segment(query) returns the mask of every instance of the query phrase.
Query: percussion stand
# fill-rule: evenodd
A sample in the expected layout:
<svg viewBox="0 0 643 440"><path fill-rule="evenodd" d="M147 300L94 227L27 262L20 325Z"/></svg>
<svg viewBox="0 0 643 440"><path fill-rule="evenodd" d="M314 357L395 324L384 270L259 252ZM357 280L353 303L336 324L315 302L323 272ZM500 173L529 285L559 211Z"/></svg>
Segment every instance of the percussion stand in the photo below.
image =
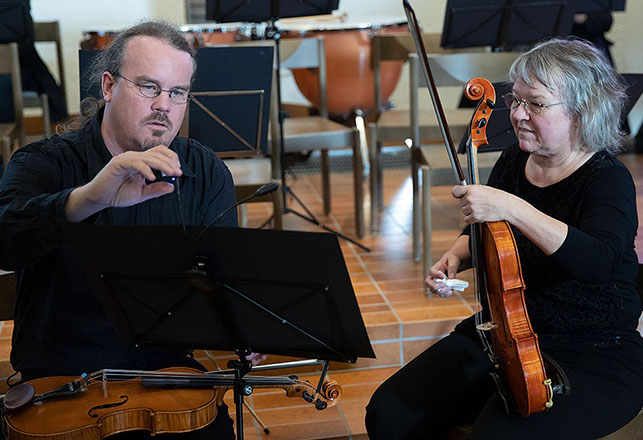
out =
<svg viewBox="0 0 643 440"><path fill-rule="evenodd" d="M370 253L370 248L365 246L345 235L321 223L287 184L286 181L286 167L283 126L284 113L282 109L280 75L280 42L281 34L276 24L278 18L271 18L267 27L265 37L275 41L276 53L276 86L279 129L280 157L281 171L281 188L283 195L283 215L291 213L351 243ZM300 206L305 212L305 214L288 207L287 195L290 195Z"/></svg>

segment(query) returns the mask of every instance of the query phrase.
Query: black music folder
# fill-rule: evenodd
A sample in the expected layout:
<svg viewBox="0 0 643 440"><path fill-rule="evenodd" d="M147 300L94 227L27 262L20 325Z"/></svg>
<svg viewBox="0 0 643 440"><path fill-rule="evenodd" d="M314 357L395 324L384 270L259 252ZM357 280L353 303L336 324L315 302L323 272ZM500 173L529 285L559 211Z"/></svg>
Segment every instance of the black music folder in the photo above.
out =
<svg viewBox="0 0 643 440"><path fill-rule="evenodd" d="M62 228L72 247L76 250L90 282L94 286L106 312L122 336L133 343L171 346L191 349L246 350L270 354L348 362L354 362L359 357L375 357L368 338L336 235L326 233L210 227L202 234L203 227L189 226L184 230L181 226L121 226L63 223Z"/></svg>

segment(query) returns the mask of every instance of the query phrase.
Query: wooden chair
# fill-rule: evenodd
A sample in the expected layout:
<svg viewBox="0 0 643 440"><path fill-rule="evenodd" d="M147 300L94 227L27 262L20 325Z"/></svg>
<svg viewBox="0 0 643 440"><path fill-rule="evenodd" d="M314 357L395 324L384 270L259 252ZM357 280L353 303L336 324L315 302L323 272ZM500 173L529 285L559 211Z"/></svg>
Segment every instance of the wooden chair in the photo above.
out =
<svg viewBox="0 0 643 440"><path fill-rule="evenodd" d="M371 173L370 187L371 191L371 228L373 232L377 232L379 228L378 222L379 212L383 208L382 191L382 174L379 162L382 143L393 143L397 145L404 145L406 140L412 138L412 115L421 119L415 121L420 130L421 138L428 141L440 142L442 138L435 115L433 111L413 112L412 108L408 110L389 109L382 101L381 63L391 61L409 62L409 55L415 53L415 47L410 34L382 34L374 35L371 41L371 67L374 73L374 93L377 113L375 122L368 124L369 150ZM454 109L447 109L446 114L455 136L464 132L464 128L471 116L471 112ZM428 52L432 54L441 54L454 53L454 50L440 48L441 33L428 33L423 35L423 40ZM418 99L417 88L419 83L418 72L409 66L409 78L410 106L417 105Z"/></svg>
<svg viewBox="0 0 643 440"><path fill-rule="evenodd" d="M431 248L430 199L430 185L451 185L457 182L452 173L428 174L429 169L435 170L449 164L443 161L447 156L440 127L434 109L420 111L419 99L428 99L428 94L420 96L417 89L427 89L421 70L420 63L410 36L398 35L382 35L374 37L373 47L375 63L374 67L376 79L379 69L376 63L393 59L409 61L410 110L381 111L375 124L370 124L370 139L369 146L371 163L372 215L372 228L375 233L378 228L377 221L381 203L381 174L379 159L382 142L400 141L410 143L413 204L413 258L419 260L424 256L426 274L432 262ZM425 34L423 38L429 54L429 62L436 86L440 88L455 88L462 90L467 81L474 77L484 77L493 82L506 81L509 68L519 53L513 52L494 53L483 50L468 52L440 49L438 34ZM445 113L453 141L457 143L467 132L473 112L470 108L450 108L443 102ZM481 166L490 169L480 169L482 175L487 174L499 155L495 154L491 156L480 155ZM427 174L423 184L425 196L420 195L420 169ZM381 100L381 94L376 80L376 99ZM426 147L425 143L441 145ZM421 197L426 201L421 204ZM439 165L431 162L439 161Z"/></svg>
<svg viewBox="0 0 643 440"><path fill-rule="evenodd" d="M22 90L20 68L18 52L18 47L16 43L4 44L0 46L0 75L10 75L11 83L11 91L13 98L14 121L0 122L0 144L3 161L5 168L13 151L23 145L25 141L25 137L23 117L23 109ZM5 107L9 103L0 103Z"/></svg>
<svg viewBox="0 0 643 440"><path fill-rule="evenodd" d="M59 25L58 21L50 22L34 22L34 42L55 43L60 86L63 92L64 97L65 85L65 77L63 64L62 47ZM44 133L47 138L51 135L51 122L48 98L47 94L28 90L23 92L23 100L25 108L41 108Z"/></svg>
<svg viewBox="0 0 643 440"><path fill-rule="evenodd" d="M304 39L280 39L280 50L281 68L292 69L311 68L318 69L320 105L319 116L310 116L287 118L283 119L283 148L286 153L315 150L321 150L321 167L324 213L329 214L331 210L330 195L330 173L328 155L328 150L351 148L353 153L354 196L355 202L355 226L357 236L363 237L364 233L363 198L363 163L360 145L359 133L357 129L348 127L330 120L326 104L326 74L324 44L323 37ZM278 122L275 118L272 122L275 126ZM275 141L270 143L275 146Z"/></svg>

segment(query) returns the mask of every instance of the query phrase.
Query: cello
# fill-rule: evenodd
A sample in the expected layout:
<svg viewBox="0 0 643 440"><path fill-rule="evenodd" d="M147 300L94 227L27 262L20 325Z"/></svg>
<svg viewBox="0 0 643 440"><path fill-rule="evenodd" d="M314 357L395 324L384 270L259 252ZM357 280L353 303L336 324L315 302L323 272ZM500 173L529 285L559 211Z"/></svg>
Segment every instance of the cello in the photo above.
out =
<svg viewBox="0 0 643 440"><path fill-rule="evenodd" d="M153 372L122 370L103 370L77 378L60 376L41 378L14 386L6 393L3 408L3 426L8 440L33 440L47 438L64 438L68 440L98 440L117 433L146 429L152 435L166 433L177 433L193 431L204 427L213 421L226 391L232 388L233 376L228 374L207 374L191 368L170 368ZM334 405L342 394L342 389L336 382L327 381L317 390L310 382L300 380L293 376L247 376L243 379L247 385L256 388L283 388L288 397L301 397L321 410Z"/></svg>
<svg viewBox="0 0 643 440"><path fill-rule="evenodd" d="M548 377L538 343L538 338L531 326L527 312L524 297L524 284L516 242L509 224L506 220L472 225L470 240L472 263L476 276L476 300L486 296L490 320L483 324L481 307L476 307L475 317L477 330L483 345L496 371L492 373L508 411L510 407L523 417L546 410L553 405L553 393L552 382ZM479 101L469 127L470 132L467 154L470 183L478 184L477 159L478 148L487 144L486 127L496 102L495 90L488 80L481 78L474 78L465 85L465 94L470 100ZM455 175L461 185L468 184L459 162L433 78L416 16L408 0L402 0L436 114Z"/></svg>

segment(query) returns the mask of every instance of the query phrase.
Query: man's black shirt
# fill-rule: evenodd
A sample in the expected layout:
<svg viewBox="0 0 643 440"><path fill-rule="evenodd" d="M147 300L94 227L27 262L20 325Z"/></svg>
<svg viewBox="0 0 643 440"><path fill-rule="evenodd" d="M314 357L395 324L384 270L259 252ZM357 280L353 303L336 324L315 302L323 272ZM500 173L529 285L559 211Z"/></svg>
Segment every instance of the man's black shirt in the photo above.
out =
<svg viewBox="0 0 643 440"><path fill-rule="evenodd" d="M104 312L95 292L86 279L75 253L65 241L58 222L66 220L64 207L71 190L90 182L112 158L102 138L100 128L102 111L82 129L25 146L15 153L0 182L0 268L16 271L17 296L11 358L12 366L24 376L74 375L106 368L157 369L179 362L188 353L184 350L135 347L122 341ZM105 209L84 221L99 224L124 225L181 225L180 201L186 225L205 225L236 202L231 174L224 164L212 151L193 140L177 137L169 147L179 155L183 174L179 179L181 198L175 192L130 207ZM236 210L232 210L217 222L217 226L237 226Z"/></svg>

